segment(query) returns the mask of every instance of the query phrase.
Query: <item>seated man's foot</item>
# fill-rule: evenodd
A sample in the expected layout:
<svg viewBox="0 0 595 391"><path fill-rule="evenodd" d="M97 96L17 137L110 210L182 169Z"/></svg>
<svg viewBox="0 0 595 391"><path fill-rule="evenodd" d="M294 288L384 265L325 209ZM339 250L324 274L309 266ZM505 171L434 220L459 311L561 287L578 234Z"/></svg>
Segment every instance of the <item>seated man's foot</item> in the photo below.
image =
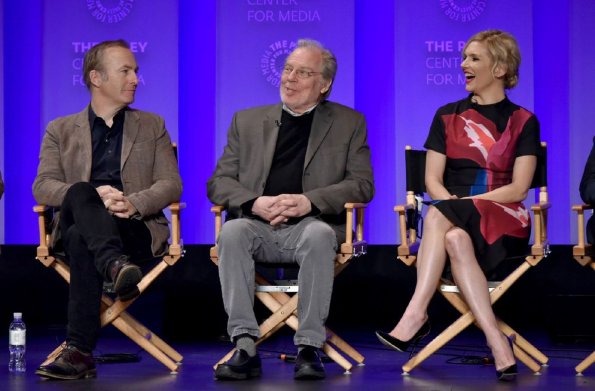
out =
<svg viewBox="0 0 595 391"><path fill-rule="evenodd" d="M136 297L140 294L137 285L142 278L142 271L138 266L128 261L128 257L124 256L120 256L111 262L109 266L109 274L114 286L114 290L122 301L130 300Z"/></svg>
<svg viewBox="0 0 595 391"><path fill-rule="evenodd" d="M246 351L242 349L236 349L236 350L231 358L223 364L219 364L215 370L215 378L221 380L244 380L253 377L259 377L262 371L261 366L261 360L259 354L250 357Z"/></svg>
<svg viewBox="0 0 595 391"><path fill-rule="evenodd" d="M294 378L298 380L310 380L325 379L325 371L318 352L317 348L310 346L304 346L298 353L296 360L294 371Z"/></svg>
<svg viewBox="0 0 595 391"><path fill-rule="evenodd" d="M84 353L72 345L67 345L59 354L55 360L49 364L40 366L35 372L39 376L46 378L67 380L71 380L85 378L96 377L96 369L94 359L90 353Z"/></svg>

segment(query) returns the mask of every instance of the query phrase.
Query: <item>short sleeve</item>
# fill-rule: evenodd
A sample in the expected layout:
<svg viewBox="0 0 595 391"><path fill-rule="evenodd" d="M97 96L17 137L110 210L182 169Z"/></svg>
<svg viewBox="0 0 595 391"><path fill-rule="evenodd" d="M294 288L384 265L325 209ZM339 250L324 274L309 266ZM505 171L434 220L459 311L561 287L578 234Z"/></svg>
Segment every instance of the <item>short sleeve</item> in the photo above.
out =
<svg viewBox="0 0 595 391"><path fill-rule="evenodd" d="M438 152L442 154L446 154L446 149L445 130L444 123L442 119L440 113L439 109L434 116L430 129L428 136L424 145L425 149L432 150Z"/></svg>
<svg viewBox="0 0 595 391"><path fill-rule="evenodd" d="M540 141L540 126L538 121L534 114L527 121L524 126L519 137L517 144L516 153L516 157L528 155L533 155L538 156L541 150Z"/></svg>

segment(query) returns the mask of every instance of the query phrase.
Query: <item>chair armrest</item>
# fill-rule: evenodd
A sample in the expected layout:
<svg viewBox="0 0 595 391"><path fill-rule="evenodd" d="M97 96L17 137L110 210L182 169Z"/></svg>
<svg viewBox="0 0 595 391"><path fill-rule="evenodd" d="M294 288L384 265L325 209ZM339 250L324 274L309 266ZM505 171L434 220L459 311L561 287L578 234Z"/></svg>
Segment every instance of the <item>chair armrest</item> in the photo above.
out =
<svg viewBox="0 0 595 391"><path fill-rule="evenodd" d="M406 203L403 205L398 205L393 208L398 215L398 220L400 240L400 245L398 246L397 253L398 258L409 266L415 262L416 256L412 254L411 246L417 242L417 231L415 228L407 229L407 217L406 215L408 211L416 209L416 199L415 195L412 191L408 191L406 195Z"/></svg>
<svg viewBox="0 0 595 391"><path fill-rule="evenodd" d="M181 236L181 210L185 208L187 204L180 202L173 202L168 207L171 213L171 243L169 247L169 251L170 255L182 255Z"/></svg>
<svg viewBox="0 0 595 391"><path fill-rule="evenodd" d="M547 201L542 201L531 206L531 210L534 215L534 243L531 247L531 256L540 258L549 253L549 242L547 236L547 211L551 208L551 204Z"/></svg>
<svg viewBox="0 0 595 391"><path fill-rule="evenodd" d="M355 241L358 242L363 242L364 216L364 211L368 204L360 203L351 203L349 202L344 204L344 208L346 209L346 239L345 243L349 245L353 243L354 213L353 213L355 209L355 230L356 234Z"/></svg>
<svg viewBox="0 0 595 391"><path fill-rule="evenodd" d="M218 236L222 226L223 221L222 216L223 212L225 209L225 207L221 205L213 205L210 210L213 214L214 212L215 218L215 242L217 242Z"/></svg>
<svg viewBox="0 0 595 391"><path fill-rule="evenodd" d="M50 209L48 206L40 204L33 207L33 211L38 215L39 241L39 245L37 248L36 253L37 257L45 257L49 256L49 249L48 244L50 241L50 233L47 233L46 226L46 220L45 213Z"/></svg>
<svg viewBox="0 0 595 391"><path fill-rule="evenodd" d="M591 252L592 248L591 244L585 242L585 227L584 210L593 210L593 205L587 204L580 205L573 205L571 209L577 213L577 229L578 241L577 245L573 246L573 258L583 266L590 264L595 270L595 264L592 260Z"/></svg>

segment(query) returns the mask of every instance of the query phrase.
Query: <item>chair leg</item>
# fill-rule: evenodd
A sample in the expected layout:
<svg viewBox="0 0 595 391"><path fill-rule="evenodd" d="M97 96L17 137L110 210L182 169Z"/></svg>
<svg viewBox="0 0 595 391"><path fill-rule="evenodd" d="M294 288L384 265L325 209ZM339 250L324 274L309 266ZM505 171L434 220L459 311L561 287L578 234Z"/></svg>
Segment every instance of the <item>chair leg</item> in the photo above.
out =
<svg viewBox="0 0 595 391"><path fill-rule="evenodd" d="M183 360L183 356L164 341L156 334L147 328L126 312L120 313L120 318L131 327L139 334L143 336L147 340L168 356L175 362L179 363Z"/></svg>
<svg viewBox="0 0 595 391"><path fill-rule="evenodd" d="M498 327L505 335L509 336L515 335L515 339L514 343L517 347L521 349L542 365L547 365L549 358L528 341L524 338L516 331L504 322L498 318ZM540 369L534 370L530 365L530 368L536 372Z"/></svg>
<svg viewBox="0 0 595 391"><path fill-rule="evenodd" d="M351 374L350 370L352 369L353 365L346 359L334 348L328 343L325 343L322 349L326 355L344 369L346 374Z"/></svg>
<svg viewBox="0 0 595 391"><path fill-rule="evenodd" d="M359 364L363 363L365 359L363 355L362 355L357 351L350 345L331 330L327 327L327 343L331 343L333 345L339 350L343 352L350 357Z"/></svg>
<svg viewBox="0 0 595 391"><path fill-rule="evenodd" d="M472 323L475 319L471 312L467 312L461 316L414 356L402 366L403 372L407 374L430 356L460 333Z"/></svg>
<svg viewBox="0 0 595 391"><path fill-rule="evenodd" d="M575 371L577 372L577 375L582 375L582 372L592 365L595 361L595 352L594 350L591 354L575 367Z"/></svg>
<svg viewBox="0 0 595 391"><path fill-rule="evenodd" d="M65 348L67 344L65 340L62 344L61 344L56 348L47 356L45 361L40 365L45 365L49 364L54 361L61 351Z"/></svg>
<svg viewBox="0 0 595 391"><path fill-rule="evenodd" d="M174 373L178 371L179 364L176 363L152 343L139 333L119 316L111 323L123 333L135 342Z"/></svg>

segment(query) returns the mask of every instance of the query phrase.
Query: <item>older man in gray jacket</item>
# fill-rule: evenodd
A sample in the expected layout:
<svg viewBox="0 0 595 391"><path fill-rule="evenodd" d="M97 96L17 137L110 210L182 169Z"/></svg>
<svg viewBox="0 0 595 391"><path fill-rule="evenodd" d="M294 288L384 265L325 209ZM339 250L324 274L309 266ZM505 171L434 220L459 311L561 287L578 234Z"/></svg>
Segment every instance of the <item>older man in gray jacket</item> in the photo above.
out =
<svg viewBox="0 0 595 391"><path fill-rule="evenodd" d="M132 109L127 106L133 102L138 81L136 61L125 40L103 42L91 48L85 55L83 76L91 95L91 102L82 112L49 122L42 144L38 173L32 188L35 198L39 203L61 208L54 238L61 238L52 244L64 248L71 275L68 315L67 345L54 362L38 368L36 373L43 377L59 379L74 379L96 376L96 371L91 352L96 346L100 325L100 304L103 282L112 282L121 300L129 300L139 294L137 284L142 276L140 268L129 261L129 257L139 261L163 254L169 234L168 222L161 210L169 204L179 199L181 194L181 182L170 139L162 118L154 114Z"/></svg>
<svg viewBox="0 0 595 391"><path fill-rule="evenodd" d="M345 219L342 208L346 202L369 202L373 196L374 188L364 116L348 107L327 101L337 68L335 56L316 41L300 40L295 50L288 56L282 72L281 104L258 107L236 113L229 130L227 144L208 185L208 195L211 202L228 207L228 221L223 225L218 241L219 271L225 308L229 316L228 331L237 348L231 359L217 367L215 375L218 379L241 379L261 375L261 363L253 342L259 335L259 328L254 315L254 261L296 263L300 266L298 278L300 296L298 307L299 326L294 338L298 351L294 377L298 379L320 379L326 376L317 352L326 341L324 325L328 314L334 275L334 262L337 246L345 237Z"/></svg>

